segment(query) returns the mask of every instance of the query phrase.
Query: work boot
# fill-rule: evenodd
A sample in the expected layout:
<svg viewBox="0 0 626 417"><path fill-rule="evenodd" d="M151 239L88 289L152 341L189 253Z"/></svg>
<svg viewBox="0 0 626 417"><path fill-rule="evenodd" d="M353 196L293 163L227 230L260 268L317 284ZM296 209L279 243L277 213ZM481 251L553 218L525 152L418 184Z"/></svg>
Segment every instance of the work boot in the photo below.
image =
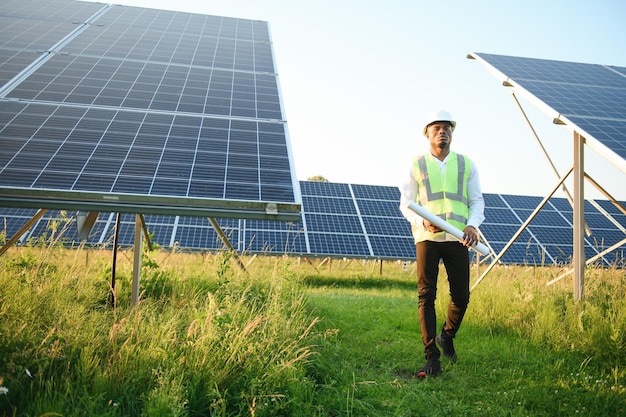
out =
<svg viewBox="0 0 626 417"><path fill-rule="evenodd" d="M439 358L429 358L424 366L418 371L417 376L418 379L423 379L427 377L435 377L441 374L442 371Z"/></svg>
<svg viewBox="0 0 626 417"><path fill-rule="evenodd" d="M452 338L446 338L441 334L436 335L436 340L440 347L441 347L443 356L448 359L452 362L457 362L458 359L455 350Z"/></svg>

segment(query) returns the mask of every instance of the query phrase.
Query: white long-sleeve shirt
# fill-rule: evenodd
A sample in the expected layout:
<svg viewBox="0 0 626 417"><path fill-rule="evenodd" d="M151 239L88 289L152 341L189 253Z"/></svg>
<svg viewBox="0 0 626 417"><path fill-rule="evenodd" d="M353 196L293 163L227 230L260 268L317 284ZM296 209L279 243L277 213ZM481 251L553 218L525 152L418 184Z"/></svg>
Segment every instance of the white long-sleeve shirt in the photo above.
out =
<svg viewBox="0 0 626 417"><path fill-rule="evenodd" d="M474 226L477 230L484 220L484 208L485 206L480 185L478 170L475 163L471 160L471 166L467 184L468 189L469 209L468 221L466 226ZM400 188L401 195L400 202L400 209L405 218L411 223L414 237L417 241L420 230L424 230L423 220L420 216L408 207L409 202L415 202L418 189L418 184L414 177L414 170L412 165L409 173ZM444 232L441 236L437 236L434 240L439 241L459 241L454 236ZM442 161L436 158L434 158L438 163L443 176L445 172L448 156Z"/></svg>

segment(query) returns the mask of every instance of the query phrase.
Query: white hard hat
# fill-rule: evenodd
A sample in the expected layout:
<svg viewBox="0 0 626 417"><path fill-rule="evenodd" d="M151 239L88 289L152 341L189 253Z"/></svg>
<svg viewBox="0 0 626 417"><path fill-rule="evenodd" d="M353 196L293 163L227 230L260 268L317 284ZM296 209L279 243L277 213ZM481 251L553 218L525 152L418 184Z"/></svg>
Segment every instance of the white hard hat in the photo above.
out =
<svg viewBox="0 0 626 417"><path fill-rule="evenodd" d="M423 134L426 135L427 130L428 126L436 122L449 122L452 127L453 132L456 126L456 121L453 120L452 115L448 112L444 110L438 110L432 112L426 117L424 125Z"/></svg>

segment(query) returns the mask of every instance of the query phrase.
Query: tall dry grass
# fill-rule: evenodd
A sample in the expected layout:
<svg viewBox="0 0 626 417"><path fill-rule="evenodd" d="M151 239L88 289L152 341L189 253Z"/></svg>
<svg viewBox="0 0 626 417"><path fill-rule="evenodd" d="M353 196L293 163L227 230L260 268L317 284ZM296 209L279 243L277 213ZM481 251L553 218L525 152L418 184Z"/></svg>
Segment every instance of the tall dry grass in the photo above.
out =
<svg viewBox="0 0 626 417"><path fill-rule="evenodd" d="M130 296L131 256L124 253L118 259L115 307L109 304L111 252L83 249L68 250L58 247L25 247L12 250L1 259L0 288L0 383L9 393L0 396L0 415L44 415L169 415L306 415L299 398L312 396L314 384L306 375L304 365L312 356L311 339L316 320L306 312L303 293L297 283L288 260L259 258L251 265L250 276L230 266L227 253L214 255L158 253L144 256L141 301L135 308L130 302Z"/></svg>

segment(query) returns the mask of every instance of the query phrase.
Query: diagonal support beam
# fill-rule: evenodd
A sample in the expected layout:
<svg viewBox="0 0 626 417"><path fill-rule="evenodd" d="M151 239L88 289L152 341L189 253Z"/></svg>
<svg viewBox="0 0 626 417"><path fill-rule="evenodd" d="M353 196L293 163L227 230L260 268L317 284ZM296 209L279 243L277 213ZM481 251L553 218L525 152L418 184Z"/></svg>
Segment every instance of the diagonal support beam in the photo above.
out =
<svg viewBox="0 0 626 417"><path fill-rule="evenodd" d="M499 261L513 244L526 228L532 221L557 190L559 189L565 180L572 172L574 168L572 166L568 172L555 186L552 190L535 209L510 240L500 252L492 261L491 263L471 288L473 290L493 268Z"/></svg>
<svg viewBox="0 0 626 417"><path fill-rule="evenodd" d="M224 244L228 249L231 253L236 261L240 269L245 272L248 273L247 269L239 257L237 252L234 248L230 242L228 238L219 225L215 219L209 216L208 219L212 225L218 235Z"/></svg>
<svg viewBox="0 0 626 417"><path fill-rule="evenodd" d="M585 262L587 266L611 252L616 249L620 247L626 243L626 237L620 241L594 256L590 258ZM573 273L575 269L571 268L565 272L547 283L546 285L549 286L559 281L563 278Z"/></svg>
<svg viewBox="0 0 626 417"><path fill-rule="evenodd" d="M138 214L139 218L138 219L141 223L141 229L142 227L144 237L148 246L149 251L153 251L152 243L150 239L149 232L146 224L145 219L143 214Z"/></svg>
<svg viewBox="0 0 626 417"><path fill-rule="evenodd" d="M560 174L543 144L539 136L534 128L520 102L514 92L511 92L512 96L524 118L525 121L548 163L556 178L559 179L561 178ZM564 193L568 201L573 208L573 204L574 206L573 198L570 192L565 184L563 184L562 187ZM585 223L585 231L588 237L591 235L591 231Z"/></svg>
<svg viewBox="0 0 626 417"><path fill-rule="evenodd" d="M40 209L35 215L6 242L0 249L0 257L17 242L23 234L47 212L47 209Z"/></svg>

